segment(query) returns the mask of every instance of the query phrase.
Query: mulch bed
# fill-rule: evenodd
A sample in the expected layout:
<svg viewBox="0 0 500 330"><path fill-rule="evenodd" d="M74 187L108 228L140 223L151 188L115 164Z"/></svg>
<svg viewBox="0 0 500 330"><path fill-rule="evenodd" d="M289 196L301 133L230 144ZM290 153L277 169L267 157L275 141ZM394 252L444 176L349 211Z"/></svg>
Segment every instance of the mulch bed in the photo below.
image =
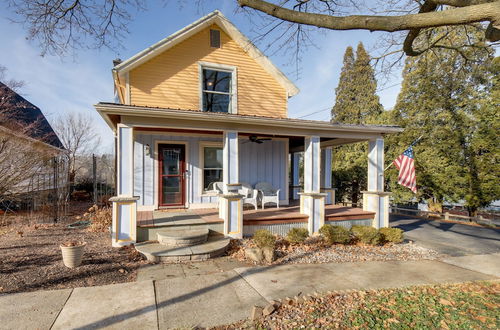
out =
<svg viewBox="0 0 500 330"><path fill-rule="evenodd" d="M64 222L55 224L27 224L25 220L14 221L7 227L3 227L0 233L0 293L8 293L102 285L134 281L136 277L137 270L140 265L146 263L138 252L133 247L111 248L110 232L91 232L84 228L71 229L66 226L75 221L75 217L71 217ZM61 251L59 247L61 243L70 240L81 240L87 243L82 265L73 269L68 268L63 265Z"/></svg>
<svg viewBox="0 0 500 330"><path fill-rule="evenodd" d="M383 261L399 261L420 260L424 259L431 260L436 259L440 256L436 251L418 246L411 242L407 242L399 244L389 244L373 246L359 243L355 244L340 244L328 245L319 237L310 237L304 243L296 244L291 244L281 237L276 240L276 259L272 264L322 263L335 262ZM232 240L228 253L228 255L239 260L251 261L245 257L245 249L255 247L252 239L244 239L240 241Z"/></svg>

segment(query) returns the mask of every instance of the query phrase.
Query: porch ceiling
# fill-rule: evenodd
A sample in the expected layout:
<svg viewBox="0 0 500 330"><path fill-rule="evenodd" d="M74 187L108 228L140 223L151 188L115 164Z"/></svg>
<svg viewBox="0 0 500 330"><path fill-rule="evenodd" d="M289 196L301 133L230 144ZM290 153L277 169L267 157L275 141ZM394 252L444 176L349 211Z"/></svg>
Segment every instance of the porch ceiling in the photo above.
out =
<svg viewBox="0 0 500 330"><path fill-rule="evenodd" d="M94 106L114 131L117 127L112 119L119 115L121 123L134 127L150 129L156 128L161 129L168 129L197 130L217 132L228 131L237 131L243 133L297 138L301 139L306 136L321 136L323 146L329 146L369 140L387 134L402 132L401 128L394 126L354 125L331 123L327 121L318 121L287 118L278 118L219 113L208 113L195 110L185 110L134 106L110 103L100 103Z"/></svg>

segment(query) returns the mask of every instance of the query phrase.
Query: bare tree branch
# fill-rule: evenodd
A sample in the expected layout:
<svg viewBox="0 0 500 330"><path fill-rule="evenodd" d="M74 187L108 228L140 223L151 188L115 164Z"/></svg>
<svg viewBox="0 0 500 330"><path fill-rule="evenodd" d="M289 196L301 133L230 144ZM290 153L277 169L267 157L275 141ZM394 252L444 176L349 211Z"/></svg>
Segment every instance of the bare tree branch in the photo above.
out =
<svg viewBox="0 0 500 330"><path fill-rule="evenodd" d="M262 0L238 0L239 6L252 8L282 20L335 30L352 30L359 29L373 31L382 31L391 32L407 30L414 30L408 40L407 44L404 48L407 55L414 56L410 45L418 34L419 29L426 28L467 24L477 22L490 22L490 32L487 36L492 42L500 40L498 29L500 25L500 1L488 2L472 1L470 6L454 8L448 10L436 12L437 3L426 2L422 6L423 10L419 13L414 14L390 16L374 15L335 16L294 10ZM464 1L445 0L449 3L456 2L461 6L466 5Z"/></svg>

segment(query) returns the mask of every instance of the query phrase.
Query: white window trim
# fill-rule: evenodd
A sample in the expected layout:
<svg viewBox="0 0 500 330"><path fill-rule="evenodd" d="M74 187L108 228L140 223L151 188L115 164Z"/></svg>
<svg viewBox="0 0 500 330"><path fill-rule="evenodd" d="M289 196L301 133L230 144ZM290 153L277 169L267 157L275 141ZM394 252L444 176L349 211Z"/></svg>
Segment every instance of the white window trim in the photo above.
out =
<svg viewBox="0 0 500 330"><path fill-rule="evenodd" d="M214 194L208 191L205 191L204 186L204 149L206 147L219 147L223 150L223 143L221 142L214 142L216 141L210 142L207 141L203 142L203 141L199 143L199 160L200 165L199 182L200 195L203 196L214 196Z"/></svg>
<svg viewBox="0 0 500 330"><path fill-rule="evenodd" d="M203 111L203 69L210 69L229 72L232 73L231 82L231 86L230 109L229 113L234 114L238 114L237 103L238 105L237 96L237 67L228 65L206 62L198 61L199 75L199 102L200 110Z"/></svg>

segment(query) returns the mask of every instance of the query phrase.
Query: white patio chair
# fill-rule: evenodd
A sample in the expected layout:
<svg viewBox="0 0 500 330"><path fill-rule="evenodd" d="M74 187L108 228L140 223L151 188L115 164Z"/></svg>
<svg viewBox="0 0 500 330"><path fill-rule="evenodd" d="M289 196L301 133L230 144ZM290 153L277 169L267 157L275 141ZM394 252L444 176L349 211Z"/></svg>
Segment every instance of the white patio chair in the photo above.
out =
<svg viewBox="0 0 500 330"><path fill-rule="evenodd" d="M207 190L212 192L220 194L223 193L223 182L213 182L211 183L210 183Z"/></svg>
<svg viewBox="0 0 500 330"><path fill-rule="evenodd" d="M209 191L215 194L222 194L224 190L223 189L223 182L213 182L209 184L207 191ZM218 196L217 198L217 208L219 211L219 217L222 218L222 213L223 211L221 207L221 200Z"/></svg>
<svg viewBox="0 0 500 330"><path fill-rule="evenodd" d="M279 208L279 195L280 189L275 189L270 183L266 182L260 182L255 185L255 189L259 190L262 207L263 210L266 203L274 203L278 206L276 207Z"/></svg>
<svg viewBox="0 0 500 330"><path fill-rule="evenodd" d="M247 183L242 183L242 187L239 191L240 194L244 196L242 200L243 204L252 204L257 211L258 205L258 190L254 189L253 189L251 185Z"/></svg>

